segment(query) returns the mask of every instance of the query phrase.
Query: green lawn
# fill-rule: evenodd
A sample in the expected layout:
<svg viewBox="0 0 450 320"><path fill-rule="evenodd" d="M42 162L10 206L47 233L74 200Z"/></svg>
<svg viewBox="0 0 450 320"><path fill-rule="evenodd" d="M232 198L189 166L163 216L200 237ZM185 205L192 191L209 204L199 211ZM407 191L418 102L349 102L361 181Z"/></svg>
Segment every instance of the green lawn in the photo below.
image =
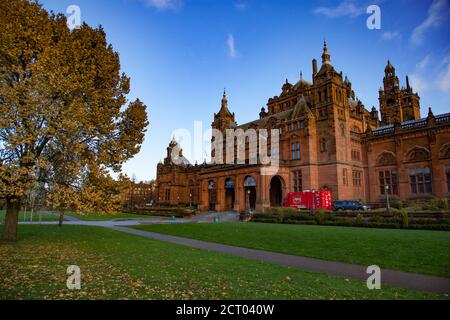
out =
<svg viewBox="0 0 450 320"><path fill-rule="evenodd" d="M450 277L450 232L440 231L382 229L297 225L267 224L258 223L224 223L216 224L144 225L135 228L220 243L316 258L365 265L377 265L381 267L419 273Z"/></svg>
<svg viewBox="0 0 450 320"><path fill-rule="evenodd" d="M48 213L42 213L40 218L40 213L33 212L33 221L40 221L40 219L42 219L41 221L58 221L59 217L56 215ZM26 221L30 221L31 216L31 212L19 212L19 221L23 223L25 217ZM3 222L5 218L6 212L5 210L0 210L0 222Z"/></svg>
<svg viewBox="0 0 450 320"><path fill-rule="evenodd" d="M144 215L133 214L118 212L120 213L104 214L98 214L94 213L86 214L68 213L65 215L71 216L77 218L81 220L90 221L103 221L117 219L167 219L167 217L163 217Z"/></svg>
<svg viewBox="0 0 450 320"><path fill-rule="evenodd" d="M19 241L15 244L0 243L0 299L247 299L424 299L443 298L435 295L384 286L381 290L367 290L365 282L347 279L260 262L238 257L161 242L98 227L76 226L23 225L19 227ZM82 290L69 291L66 287L66 270L69 265L77 265L81 268Z"/></svg>
<svg viewBox="0 0 450 320"><path fill-rule="evenodd" d="M90 221L104 221L116 219L140 219L144 218L149 219L168 219L167 217L163 217L144 215L132 214L124 213L106 214L100 214L92 213L88 214L66 213L65 216L71 216L77 218L81 220ZM50 213L42 213L42 221L59 221L59 215ZM26 216L26 221L30 221L30 212L19 212L19 221L23 222ZM0 222L3 222L6 213L5 210L0 210ZM33 217L33 221L40 221L39 213L34 212Z"/></svg>

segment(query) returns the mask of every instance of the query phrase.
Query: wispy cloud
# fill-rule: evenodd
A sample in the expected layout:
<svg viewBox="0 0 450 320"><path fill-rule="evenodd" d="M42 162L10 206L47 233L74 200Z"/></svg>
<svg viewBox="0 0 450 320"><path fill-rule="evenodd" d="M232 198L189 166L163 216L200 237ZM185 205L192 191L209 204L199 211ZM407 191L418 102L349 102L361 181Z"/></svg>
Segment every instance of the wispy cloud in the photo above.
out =
<svg viewBox="0 0 450 320"><path fill-rule="evenodd" d="M447 0L433 0L433 1L428 10L427 16L425 20L419 25L415 28L411 36L411 42L414 46L418 46L424 43L424 36L427 31L432 28L436 28L444 24L450 17L450 12Z"/></svg>
<svg viewBox="0 0 450 320"><path fill-rule="evenodd" d="M364 13L366 8L362 6L356 4L355 1L349 0L344 0L339 3L337 7L332 8L326 7L320 7L315 9L314 12L316 14L321 14L331 18L341 17L346 16L355 17L360 15Z"/></svg>
<svg viewBox="0 0 450 320"><path fill-rule="evenodd" d="M410 81L415 91L422 93L428 90L436 90L445 93L450 93L450 52L439 60L429 54L416 64L414 72L410 76Z"/></svg>
<svg viewBox="0 0 450 320"><path fill-rule="evenodd" d="M382 39L387 41L397 39L401 37L401 34L397 31L387 31L383 33L381 37Z"/></svg>
<svg viewBox="0 0 450 320"><path fill-rule="evenodd" d="M431 55L429 54L422 59L422 60L417 63L414 72L409 76L410 80L410 82L416 92L422 93L430 87L428 86L429 82L426 78L426 77L428 73L426 72L429 65L431 59Z"/></svg>
<svg viewBox="0 0 450 320"><path fill-rule="evenodd" d="M437 77L437 84L440 90L446 93L450 93L450 52L442 61L440 65L440 71Z"/></svg>
<svg viewBox="0 0 450 320"><path fill-rule="evenodd" d="M237 2L234 4L235 8L241 11L245 11L249 6L250 5L246 2L242 1L238 2Z"/></svg>
<svg viewBox="0 0 450 320"><path fill-rule="evenodd" d="M181 8L183 3L182 0L139 0L143 2L147 5L147 6L155 8L162 11L165 10L177 10Z"/></svg>
<svg viewBox="0 0 450 320"><path fill-rule="evenodd" d="M238 55L237 54L235 47L235 42L233 34L229 34L227 38L227 40L228 54L230 58L234 58Z"/></svg>

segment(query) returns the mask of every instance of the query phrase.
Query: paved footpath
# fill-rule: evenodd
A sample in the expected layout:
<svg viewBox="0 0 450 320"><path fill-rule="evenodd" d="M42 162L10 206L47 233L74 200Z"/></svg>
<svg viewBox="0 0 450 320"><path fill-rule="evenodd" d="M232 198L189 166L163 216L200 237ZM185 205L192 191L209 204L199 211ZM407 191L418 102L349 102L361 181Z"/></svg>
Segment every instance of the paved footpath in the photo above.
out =
<svg viewBox="0 0 450 320"><path fill-rule="evenodd" d="M246 248L239 247L203 241L134 229L121 226L109 227L114 230L153 239L196 248L209 250L233 255L272 263L292 267L338 276L351 278L366 281L369 276L366 272L367 266L336 262L304 257ZM450 279L432 276L392 270L382 268L381 273L382 286L384 284L397 287L440 294L450 295Z"/></svg>

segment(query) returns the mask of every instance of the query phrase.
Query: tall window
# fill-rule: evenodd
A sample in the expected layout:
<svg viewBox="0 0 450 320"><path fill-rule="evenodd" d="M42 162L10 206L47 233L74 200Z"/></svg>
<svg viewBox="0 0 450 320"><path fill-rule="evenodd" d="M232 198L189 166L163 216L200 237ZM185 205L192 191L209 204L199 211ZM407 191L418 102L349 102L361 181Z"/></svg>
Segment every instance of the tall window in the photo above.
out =
<svg viewBox="0 0 450 320"><path fill-rule="evenodd" d="M361 158L360 151L355 149L354 148L351 152L351 156L352 160L354 160L359 161Z"/></svg>
<svg viewBox="0 0 450 320"><path fill-rule="evenodd" d="M409 174L410 172L410 178L411 192L414 193L431 193L431 172L429 167L424 167L426 168L420 168L410 169Z"/></svg>
<svg viewBox="0 0 450 320"><path fill-rule="evenodd" d="M447 189L450 193L450 165L447 165L446 168L447 185Z"/></svg>
<svg viewBox="0 0 450 320"><path fill-rule="evenodd" d="M343 183L344 185L348 185L348 172L347 168L343 168Z"/></svg>
<svg viewBox="0 0 450 320"><path fill-rule="evenodd" d="M170 189L166 189L165 192L165 199L166 201L170 201Z"/></svg>
<svg viewBox="0 0 450 320"><path fill-rule="evenodd" d="M294 130L297 130L298 128L298 124L297 120L294 124Z"/></svg>
<svg viewBox="0 0 450 320"><path fill-rule="evenodd" d="M353 170L352 173L353 181L353 185L359 187L362 185L362 173L361 171Z"/></svg>
<svg viewBox="0 0 450 320"><path fill-rule="evenodd" d="M385 170L379 172L379 178L380 194L384 195L385 193L386 195L386 186L388 186L389 187L388 192L390 194L398 194L398 188L397 175L396 170Z"/></svg>
<svg viewBox="0 0 450 320"><path fill-rule="evenodd" d="M300 171L295 171L294 174L294 192L301 192L302 190L302 172Z"/></svg>
<svg viewBox="0 0 450 320"><path fill-rule="evenodd" d="M301 158L301 147L299 142L296 142L291 144L291 159L294 160L300 160Z"/></svg>

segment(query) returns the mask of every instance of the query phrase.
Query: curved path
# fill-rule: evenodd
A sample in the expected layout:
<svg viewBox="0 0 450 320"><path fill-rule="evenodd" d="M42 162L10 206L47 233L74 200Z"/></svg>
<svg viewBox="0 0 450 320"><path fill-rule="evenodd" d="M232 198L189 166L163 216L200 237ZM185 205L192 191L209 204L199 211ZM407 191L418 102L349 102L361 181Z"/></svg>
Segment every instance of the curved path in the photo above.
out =
<svg viewBox="0 0 450 320"><path fill-rule="evenodd" d="M126 227L144 224L191 223L211 223L218 214L210 213L192 218L173 220L143 219L139 219L111 221L83 221L79 220L65 221L64 224L69 225L80 225L105 227L118 231L153 239L196 248L209 250L276 264L299 268L312 271L325 273L331 275L351 278L365 281L370 276L366 272L367 266L358 265L284 254L273 252L239 247L162 234L130 228ZM387 269L381 269L381 280L382 286L387 285L414 290L423 291L444 295L448 297L450 294L450 279L446 278L399 271ZM221 221L235 221L239 219L235 213L221 213ZM40 224L57 224L57 222L41 222ZM20 224L39 224L26 222Z"/></svg>

